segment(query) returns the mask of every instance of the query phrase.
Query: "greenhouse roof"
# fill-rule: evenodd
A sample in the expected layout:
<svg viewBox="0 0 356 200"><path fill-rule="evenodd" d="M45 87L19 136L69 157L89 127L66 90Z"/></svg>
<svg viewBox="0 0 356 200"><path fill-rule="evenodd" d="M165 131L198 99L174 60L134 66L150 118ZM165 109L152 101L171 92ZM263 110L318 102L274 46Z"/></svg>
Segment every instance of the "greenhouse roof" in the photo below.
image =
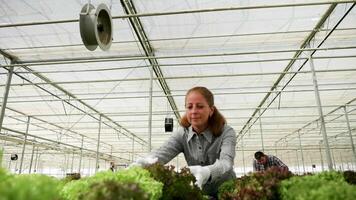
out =
<svg viewBox="0 0 356 200"><path fill-rule="evenodd" d="M178 0L174 1L154 0L91 1L96 8L102 2L111 10L113 29L113 40L109 51L103 51L99 48L94 51L87 50L82 41L79 26L80 11L88 1L68 0L14 0L8 1L0 0L0 49L1 57L0 82L1 102L5 106L0 137L6 153L21 153L24 137L28 134L28 144L34 144L41 149L42 157L47 166L56 166L68 157L58 156L59 152L79 154L81 147L86 155L95 158L97 148L101 159L126 164L163 144L172 133L164 131L165 118L174 118L174 131L178 128L180 119L185 113L184 98L187 90L195 86L205 86L215 94L215 105L226 118L229 125L235 129L237 136L235 167L250 166L255 151L262 149L269 153L276 154L283 158L291 165L298 163L297 151L302 149L308 153L305 158L311 162L326 159L327 144L337 157L342 154L341 159L352 160L353 154L350 142L350 131L355 139L356 105L356 16L355 1L293 0L257 1L210 1L202 0L192 1ZM27 144L26 151L30 154L32 146ZM11 84L7 75L13 70ZM317 93L320 97L321 109L319 109L318 98ZM316 76L313 80L313 66ZM179 162L185 162L181 156ZM6 98L7 85L9 90ZM321 110L324 116L320 117Z"/></svg>

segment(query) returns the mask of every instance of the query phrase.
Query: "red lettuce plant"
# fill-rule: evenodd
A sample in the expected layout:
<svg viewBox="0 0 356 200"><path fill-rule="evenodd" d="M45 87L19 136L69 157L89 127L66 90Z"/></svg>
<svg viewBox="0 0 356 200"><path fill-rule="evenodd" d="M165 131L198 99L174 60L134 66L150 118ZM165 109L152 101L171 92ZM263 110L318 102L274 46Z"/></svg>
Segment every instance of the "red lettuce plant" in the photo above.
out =
<svg viewBox="0 0 356 200"><path fill-rule="evenodd" d="M176 173L173 166L164 166L160 164L156 163L156 164L149 166L145 168L150 172L152 176L155 180L164 183L161 200L181 200L192 199L197 200L204 199L203 193L197 186L193 184L195 182L195 178L190 172L188 168L182 168L180 172Z"/></svg>
<svg viewBox="0 0 356 200"><path fill-rule="evenodd" d="M356 185L356 172L354 171L353 171L347 170L349 171L344 171L343 174L345 181L349 183L349 184Z"/></svg>
<svg viewBox="0 0 356 200"><path fill-rule="evenodd" d="M252 173L237 179L229 183L223 184L219 189L219 199L226 200L279 200L280 196L278 190L279 185L282 180L290 178L292 175L292 173L285 169L276 167L272 167L265 171L258 172Z"/></svg>

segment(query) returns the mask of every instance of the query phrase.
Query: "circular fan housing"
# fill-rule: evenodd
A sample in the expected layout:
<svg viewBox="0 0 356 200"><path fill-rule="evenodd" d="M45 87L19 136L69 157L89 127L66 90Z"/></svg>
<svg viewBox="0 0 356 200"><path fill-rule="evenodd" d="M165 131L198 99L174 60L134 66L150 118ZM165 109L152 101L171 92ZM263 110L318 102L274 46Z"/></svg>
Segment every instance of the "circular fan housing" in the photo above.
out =
<svg viewBox="0 0 356 200"><path fill-rule="evenodd" d="M111 45L112 41L112 18L110 12L108 8L105 4L100 4L97 9L91 4L85 4L82 9L80 15L79 23L80 27L80 31L82 40L86 48L91 51L95 50L98 46L104 51L109 49Z"/></svg>

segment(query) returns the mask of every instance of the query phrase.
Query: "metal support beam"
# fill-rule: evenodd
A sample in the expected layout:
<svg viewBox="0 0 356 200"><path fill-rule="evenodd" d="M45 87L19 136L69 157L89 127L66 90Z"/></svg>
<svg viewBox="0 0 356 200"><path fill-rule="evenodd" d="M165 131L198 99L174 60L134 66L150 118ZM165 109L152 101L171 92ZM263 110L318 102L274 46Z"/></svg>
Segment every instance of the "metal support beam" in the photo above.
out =
<svg viewBox="0 0 356 200"><path fill-rule="evenodd" d="M243 170L244 174L246 174L245 163L244 148L243 138L241 138L241 144L242 156L243 166Z"/></svg>
<svg viewBox="0 0 356 200"><path fill-rule="evenodd" d="M83 146L84 138L82 135L81 144L80 153L80 157L78 169L78 173L82 172L81 171L81 169L83 154Z"/></svg>
<svg viewBox="0 0 356 200"><path fill-rule="evenodd" d="M175 102L173 97L171 96L171 92L169 87L166 81L162 71L161 72L160 66L156 58L155 59L155 54L153 49L146 34L139 17L130 17L129 20L131 25L134 30L134 32L139 41L142 48L143 48L145 55L146 56L150 57L148 60L154 71L159 83L169 102L172 109L173 110L177 120L180 120L180 113L176 110L178 110ZM129 15L136 15L137 13L136 9L133 2L130 0L120 0L121 4L124 9L125 13Z"/></svg>
<svg viewBox="0 0 356 200"><path fill-rule="evenodd" d="M99 118L99 122L98 135L97 144L96 159L95 169L95 173L98 171L99 167L99 152L100 154L99 149L100 142L101 126L101 122L102 118L100 114Z"/></svg>
<svg viewBox="0 0 356 200"><path fill-rule="evenodd" d="M88 165L88 174L90 177L91 173L91 158L89 158Z"/></svg>
<svg viewBox="0 0 356 200"><path fill-rule="evenodd" d="M345 105L343 108L344 110L346 121L347 126L350 139L351 146L353 154L354 162L356 165L356 152L353 140L351 127L350 125L347 109Z"/></svg>
<svg viewBox="0 0 356 200"><path fill-rule="evenodd" d="M0 116L0 131L1 133L3 121L5 113L6 106L9 92L9 90L11 83L14 67L10 67L8 70L8 74L6 83L4 91L3 100L1 107ZM13 65L13 62L12 63Z"/></svg>
<svg viewBox="0 0 356 200"><path fill-rule="evenodd" d="M131 156L132 154L131 162L135 161L134 160L134 156L135 148L134 144L134 140L132 137L132 148L131 153L132 151Z"/></svg>
<svg viewBox="0 0 356 200"><path fill-rule="evenodd" d="M262 124L261 117L261 113L259 110L259 119L258 117L259 120L260 134L261 139L262 151L264 151L264 142L263 137Z"/></svg>
<svg viewBox="0 0 356 200"><path fill-rule="evenodd" d="M41 137L33 134L28 134L28 136L35 138L39 140L42 140L50 142L54 144L63 145L63 146L71 148L70 150L72 151L76 151L80 148L79 147L74 145L65 143L58 141L52 140L45 137ZM54 150L63 151L63 149L60 149L56 146L50 145L47 143L42 142L41 144L40 142L35 145L41 146L44 148L49 148ZM25 135L23 132L3 127L4 130L20 134ZM95 150L83 148L87 153L88 151L87 155L92 156L89 152L97 154ZM105 159L110 156L107 154L102 154L102 158ZM118 159L127 160L127 159L121 157L117 157ZM32 143L34 143L33 140ZM32 116L31 118L33 118ZM22 142L21 140L20 142Z"/></svg>
<svg viewBox="0 0 356 200"><path fill-rule="evenodd" d="M296 150L296 154L297 168L297 174L300 174L300 168L299 161L298 150Z"/></svg>
<svg viewBox="0 0 356 200"><path fill-rule="evenodd" d="M304 49L306 47L328 20L331 14L337 6L337 2L331 4L324 14L315 26L312 32L305 39L299 49ZM281 74L273 85L270 90L262 100L258 107L263 106L269 99L267 107L269 107L280 94L281 93L277 93L273 98L269 100L272 93L279 85L284 78L285 74ZM331 34L338 26L349 13L355 5L355 2L347 9L340 19L336 21L336 23L329 32L317 46L319 48L326 40ZM253 120L255 116L259 110L256 109L240 131L238 136L243 135L247 132L250 127L253 126L257 119ZM282 72L287 72L291 69L295 62L297 58L301 55L302 51L297 51L294 55L292 60L288 64ZM296 74L287 80L283 85L282 90L292 81ZM301 65L298 70L299 72L303 67L307 61L306 59ZM315 51L310 54L313 55ZM264 112L266 110L266 109L262 111Z"/></svg>
<svg viewBox="0 0 356 200"><path fill-rule="evenodd" d="M311 6L326 5L336 3L351 3L355 1L351 0L331 0L329 1L321 1L294 3L288 3L276 4L274 3L269 5L263 4L258 4L245 6L213 8L193 9L189 10L171 11L162 12L148 13L144 13L138 14L134 13L125 15L113 16L112 19L124 19L128 18L147 17L158 16L177 15L195 13L200 13L219 12L226 11L260 9L278 8L291 7L302 7ZM13 24L4 24L0 25L0 28L16 27L25 26L44 25L51 24L74 23L78 22L78 19L68 19L66 20L51 20L32 22L28 22Z"/></svg>
<svg viewBox="0 0 356 200"><path fill-rule="evenodd" d="M301 153L301 156L303 168L303 173L305 173L305 165L303 152L303 148L301 142L300 132L298 131L299 145Z"/></svg>
<svg viewBox="0 0 356 200"><path fill-rule="evenodd" d="M148 124L148 152L150 152L152 148L151 145L152 127L152 103L153 87L153 68L151 67L149 67L150 75L149 93L149 103L148 108L149 106Z"/></svg>
<svg viewBox="0 0 356 200"><path fill-rule="evenodd" d="M64 175L65 177L68 172L69 158L69 154L67 153L64 154L65 158L65 168L64 172L65 171Z"/></svg>
<svg viewBox="0 0 356 200"><path fill-rule="evenodd" d="M332 159L333 163L332 161L333 165L333 169L336 169L336 160L334 154L335 149L332 149L330 150Z"/></svg>
<svg viewBox="0 0 356 200"><path fill-rule="evenodd" d="M314 63L312 58L312 54L309 54L309 62L312 73L312 79L314 87L316 101L318 108L320 118L320 122L321 130L323 137L323 142L325 146L326 156L329 170L333 170L332 162L330 153L330 149L329 145L328 138L326 131L325 122L322 108L320 96L319 92L317 79L315 71Z"/></svg>
<svg viewBox="0 0 356 200"><path fill-rule="evenodd" d="M39 153L38 149L39 151L39 147L37 145L36 150L36 154L35 161L34 172L36 172L37 174L38 169L39 155L40 157Z"/></svg>
<svg viewBox="0 0 356 200"><path fill-rule="evenodd" d="M319 148L320 158L322 171L324 171L324 164L322 152L320 144L319 143Z"/></svg>
<svg viewBox="0 0 356 200"><path fill-rule="evenodd" d="M25 66L22 67L34 75L46 82L50 83L52 82L52 86L59 90L70 97L77 100L80 103L102 116L107 119L121 129L125 130L127 132L126 133L122 133L127 136L127 133L131 135L135 137L143 142L145 142L144 140L137 136L133 133L124 128L115 121L105 115L102 114L94 108L82 101L72 94L67 91L63 88L58 85L55 84L50 80L46 77ZM9 89L5 89L3 100L4 99L1 109L0 118L0 132L2 128L2 124L6 107L6 103ZM0 53L11 60L11 65L13 65L18 62L19 59L1 50L0 49ZM89 113L82 109L68 101L69 100L62 99L62 100L80 111L82 111L86 115ZM11 78L13 73L13 67L9 67L9 76L6 87L9 87L11 82ZM56 97L61 99L59 96L53 93L46 89L41 87L38 85L34 84L35 86ZM18 76L24 80L28 81L28 82L32 83L32 81L27 79L21 75L14 73ZM68 129L64 130L72 132L70 129L76 124L74 124ZM92 115L88 114L95 119L97 119ZM105 124L111 127L111 126L106 123L103 124ZM112 127L112 128L116 130L116 127Z"/></svg>
<svg viewBox="0 0 356 200"><path fill-rule="evenodd" d="M71 171L69 172L73 173L74 161L75 154L73 151L72 156L71 167Z"/></svg>
<svg viewBox="0 0 356 200"><path fill-rule="evenodd" d="M32 149L30 162L29 169L29 174L31 174L32 167L34 155L34 151L36 146L33 144Z"/></svg>
<svg viewBox="0 0 356 200"><path fill-rule="evenodd" d="M25 136L22 148L22 151L20 163L19 174L23 173L22 172L23 162L25 151L27 140L28 133L29 129L30 121L30 116L28 116L27 119L26 127Z"/></svg>

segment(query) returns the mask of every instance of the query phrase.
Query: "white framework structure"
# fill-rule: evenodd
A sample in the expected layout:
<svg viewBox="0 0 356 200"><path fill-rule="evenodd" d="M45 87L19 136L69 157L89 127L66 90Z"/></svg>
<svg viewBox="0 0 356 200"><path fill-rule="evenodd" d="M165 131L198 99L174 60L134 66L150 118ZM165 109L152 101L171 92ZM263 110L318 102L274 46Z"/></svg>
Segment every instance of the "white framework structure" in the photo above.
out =
<svg viewBox="0 0 356 200"><path fill-rule="evenodd" d="M335 169L340 170L356 170L355 134L356 124L356 0L315 0L237 1L229 0L217 1L111 0L90 1L95 6L104 3L110 8L113 19L113 41L109 51L88 51L81 42L79 27L79 11L88 1L80 0L14 0L8 1L0 0L0 95L1 108L0 119L0 146L5 153L1 165L17 173L39 172L59 176L72 172L80 172L85 175L109 168L109 161L124 166L151 150L159 147L172 134L164 132L164 117L174 117L174 130L178 125L179 119L184 113L184 95L187 90L195 86L205 86L214 93L217 107L237 133L237 142L235 164L237 173L246 173L252 169L253 153L258 149L278 156L296 173ZM170 163L179 167L186 165L182 155ZM19 159L15 162L10 160L10 154L19 154Z"/></svg>

